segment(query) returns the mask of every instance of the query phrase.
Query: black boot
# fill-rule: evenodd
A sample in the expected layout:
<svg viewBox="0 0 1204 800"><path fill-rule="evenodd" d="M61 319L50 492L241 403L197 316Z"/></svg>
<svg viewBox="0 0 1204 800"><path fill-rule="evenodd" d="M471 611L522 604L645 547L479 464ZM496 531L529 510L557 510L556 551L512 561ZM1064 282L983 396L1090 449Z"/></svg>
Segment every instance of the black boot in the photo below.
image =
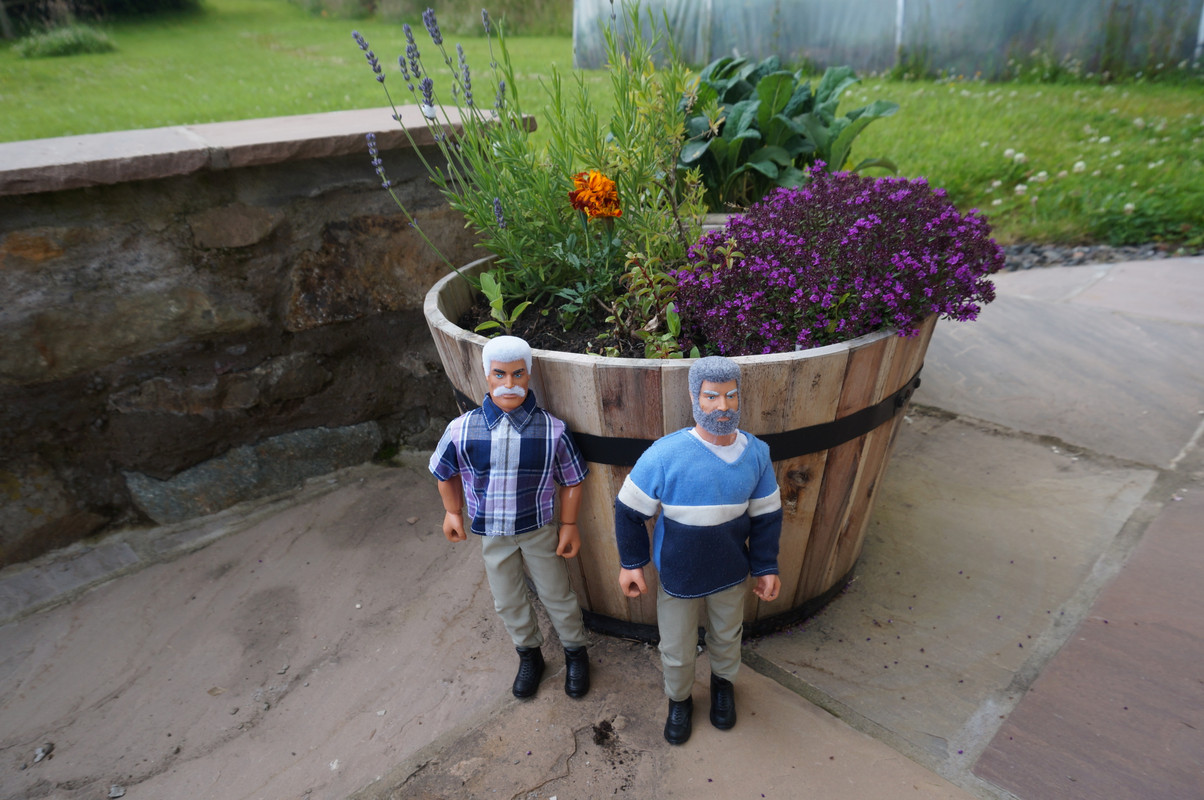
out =
<svg viewBox="0 0 1204 800"><path fill-rule="evenodd" d="M731 729L736 723L736 712L734 698L734 687L731 681L718 676L711 675L711 697L710 720L713 726L721 730Z"/></svg>
<svg viewBox="0 0 1204 800"><path fill-rule="evenodd" d="M520 664L513 685L512 690L515 697L524 698L533 696L536 692L545 667L545 664L540 647L530 648L518 647L516 649L520 658Z"/></svg>
<svg viewBox="0 0 1204 800"><path fill-rule="evenodd" d="M586 695L590 687L590 671L587 651L585 646L574 648L564 648L566 668L564 691L569 697L580 698Z"/></svg>
<svg viewBox="0 0 1204 800"><path fill-rule="evenodd" d="M689 739L692 729L692 711L693 707L692 696L682 701L674 701L670 699L668 714L664 730L664 737L670 744L679 745L684 743Z"/></svg>

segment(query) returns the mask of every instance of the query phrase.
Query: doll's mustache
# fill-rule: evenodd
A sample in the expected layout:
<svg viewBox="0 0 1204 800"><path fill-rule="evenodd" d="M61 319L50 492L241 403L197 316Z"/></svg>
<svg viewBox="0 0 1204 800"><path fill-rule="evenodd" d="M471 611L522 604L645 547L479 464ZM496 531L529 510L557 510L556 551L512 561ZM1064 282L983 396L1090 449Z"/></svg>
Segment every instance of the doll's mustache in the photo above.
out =
<svg viewBox="0 0 1204 800"><path fill-rule="evenodd" d="M499 386L492 391L492 395L495 397L507 397L511 396L516 397L525 397L526 391L520 387L509 387Z"/></svg>

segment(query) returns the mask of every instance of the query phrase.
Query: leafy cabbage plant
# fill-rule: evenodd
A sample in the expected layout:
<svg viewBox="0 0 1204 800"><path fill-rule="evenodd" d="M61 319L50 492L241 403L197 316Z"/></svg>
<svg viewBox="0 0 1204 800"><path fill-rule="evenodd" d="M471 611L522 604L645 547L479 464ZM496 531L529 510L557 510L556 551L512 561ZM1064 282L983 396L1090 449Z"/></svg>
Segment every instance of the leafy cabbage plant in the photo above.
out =
<svg viewBox="0 0 1204 800"><path fill-rule="evenodd" d="M776 188L801 186L807 179L806 169L817 161L824 161L830 171L859 171L869 167L880 167L896 173L897 167L887 158L868 158L848 167L854 139L874 120L895 114L899 105L882 99L837 116L841 93L859 81L849 66L828 67L816 88L801 73L785 70L775 55L756 63L744 58L723 57L704 67L693 107L687 112L685 142L678 163L679 169L699 168L705 189L707 204L714 212L746 207Z"/></svg>

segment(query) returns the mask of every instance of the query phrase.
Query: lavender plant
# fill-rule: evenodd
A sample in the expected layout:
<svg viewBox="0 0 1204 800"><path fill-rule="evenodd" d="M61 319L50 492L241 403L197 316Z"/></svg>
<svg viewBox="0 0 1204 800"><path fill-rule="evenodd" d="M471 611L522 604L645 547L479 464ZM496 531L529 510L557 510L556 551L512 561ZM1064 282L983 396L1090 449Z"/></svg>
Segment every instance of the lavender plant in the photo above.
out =
<svg viewBox="0 0 1204 800"><path fill-rule="evenodd" d="M707 351L728 355L760 354L811 348L843 341L891 327L902 336L914 335L930 314L956 320L975 320L982 306L994 299L994 284L986 277L1004 267L1003 249L991 238L989 224L975 209L963 216L946 198L944 190L931 188L924 179L870 178L848 173L830 173L817 161L805 187L778 189L743 214L731 217L724 229L705 234L691 250L687 266L675 273L677 284L676 308L682 319L683 349L697 344Z"/></svg>
<svg viewBox="0 0 1204 800"><path fill-rule="evenodd" d="M423 13L423 25L442 65L433 72L424 61L411 25L402 25L407 47L396 63L400 79L433 134L440 158L427 162L422 149L414 147L436 186L481 238L482 245L496 256L489 269L492 319L508 330L525 307L545 314L554 309L565 327L601 321L624 292L624 268L630 252L665 263L681 263L690 244L696 240L705 208L696 172L679 176L675 168L683 141L683 117L678 105L696 89L696 79L671 48L667 63L655 67L664 31L643 32L638 3L622 3L627 25L605 27L614 112L608 121L601 120L580 77L569 88L555 67L545 85L552 107L540 125L548 131L548 145L535 142L530 117L523 112L517 80L501 25L481 12L492 59L486 67L473 72L461 47L450 53L432 8ZM352 35L398 116L388 73L362 35ZM392 186L370 134L371 163L412 226L423 236L421 220L415 219ZM638 329L653 321L641 319Z"/></svg>

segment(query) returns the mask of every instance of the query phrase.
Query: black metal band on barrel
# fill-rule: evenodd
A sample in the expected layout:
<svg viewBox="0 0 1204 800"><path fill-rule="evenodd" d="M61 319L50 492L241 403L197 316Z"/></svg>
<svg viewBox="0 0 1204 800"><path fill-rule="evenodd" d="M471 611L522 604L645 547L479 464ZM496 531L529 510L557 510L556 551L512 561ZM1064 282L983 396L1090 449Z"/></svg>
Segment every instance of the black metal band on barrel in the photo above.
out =
<svg viewBox="0 0 1204 800"><path fill-rule="evenodd" d="M772 461L781 461L830 449L868 433L890 420L903 410L920 384L920 369L909 380L892 394L875 404L833 421L773 434L756 434L760 439L768 444ZM634 466L639 457L654 441L650 439L619 437L607 437L573 431L573 437L587 462L615 466ZM454 390L457 403L463 413L478 405L458 390Z"/></svg>

